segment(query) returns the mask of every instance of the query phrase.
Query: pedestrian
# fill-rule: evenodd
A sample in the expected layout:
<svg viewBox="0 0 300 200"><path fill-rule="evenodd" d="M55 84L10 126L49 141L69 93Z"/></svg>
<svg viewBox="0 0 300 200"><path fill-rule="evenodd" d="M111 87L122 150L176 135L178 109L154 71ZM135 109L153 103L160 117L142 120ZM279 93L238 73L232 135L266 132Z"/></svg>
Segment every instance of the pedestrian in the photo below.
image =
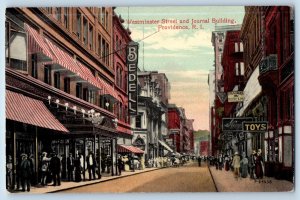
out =
<svg viewBox="0 0 300 200"><path fill-rule="evenodd" d="M121 176L121 173L124 167L124 163L121 156L120 155L117 161L118 167L118 175Z"/></svg>
<svg viewBox="0 0 300 200"><path fill-rule="evenodd" d="M251 156L250 155L249 165L250 177L251 179L255 179L256 178L255 171L255 166L257 155L257 154L255 150L253 150Z"/></svg>
<svg viewBox="0 0 300 200"><path fill-rule="evenodd" d="M101 161L101 172L104 173L105 172L106 164L106 160L104 155L103 154Z"/></svg>
<svg viewBox="0 0 300 200"><path fill-rule="evenodd" d="M263 159L261 154L261 150L259 149L257 153L257 157L255 163L255 172L256 176L258 179L262 179L263 177Z"/></svg>
<svg viewBox="0 0 300 200"><path fill-rule="evenodd" d="M199 155L198 160L198 165L200 168L201 164L201 157Z"/></svg>
<svg viewBox="0 0 300 200"><path fill-rule="evenodd" d="M223 166L223 158L222 154L220 154L218 160L219 171L220 170L222 170Z"/></svg>
<svg viewBox="0 0 300 200"><path fill-rule="evenodd" d="M61 178L62 179L64 180L67 179L67 161L66 154L64 154L60 157L62 157L61 162L62 167Z"/></svg>
<svg viewBox="0 0 300 200"><path fill-rule="evenodd" d="M80 168L81 175L81 179L83 179L83 176L82 178L84 171L85 173L84 168L84 158L82 154L79 154Z"/></svg>
<svg viewBox="0 0 300 200"><path fill-rule="evenodd" d="M225 171L229 171L230 167L229 163L229 159L228 155L225 155L225 159L224 157L225 163L225 168L224 166L225 170Z"/></svg>
<svg viewBox="0 0 300 200"><path fill-rule="evenodd" d="M92 175L93 175L93 180L97 179L95 177L95 171L96 161L94 156L92 152L90 152L86 159L88 172L89 174L89 180L91 180L92 179Z"/></svg>
<svg viewBox="0 0 300 200"><path fill-rule="evenodd" d="M42 154L41 167L41 185L43 186L47 185L47 178L49 171L49 163L51 159L47 157L47 152L43 152Z"/></svg>
<svg viewBox="0 0 300 200"><path fill-rule="evenodd" d="M110 173L112 164L111 156L109 155L107 155L106 161L107 171L108 175Z"/></svg>
<svg viewBox="0 0 300 200"><path fill-rule="evenodd" d="M238 152L235 152L232 163L234 170L234 174L235 178L238 178L240 175L240 155L239 157Z"/></svg>
<svg viewBox="0 0 300 200"><path fill-rule="evenodd" d="M60 180L61 163L60 159L57 157L57 153L55 152L53 152L52 157L50 161L50 165L49 168L52 175L53 182L53 186L59 186L61 185Z"/></svg>
<svg viewBox="0 0 300 200"><path fill-rule="evenodd" d="M12 159L11 155L9 155L7 156L6 171L6 188L7 190L11 190L13 189L12 180L12 174L13 168Z"/></svg>
<svg viewBox="0 0 300 200"><path fill-rule="evenodd" d="M248 175L248 157L247 159L246 155L244 151L242 154L242 159L240 163L240 167L241 175L242 178L246 178Z"/></svg>
<svg viewBox="0 0 300 200"><path fill-rule="evenodd" d="M69 157L67 159L67 167L68 181L72 181L74 180L73 176L74 166L74 158L72 154L73 153L69 153Z"/></svg>
<svg viewBox="0 0 300 200"><path fill-rule="evenodd" d="M31 178L30 182L31 180L31 185L36 185L36 181L35 166L35 162L33 154L30 154L29 158L28 156L29 163L30 161L31 171L31 176L30 180Z"/></svg>
<svg viewBox="0 0 300 200"><path fill-rule="evenodd" d="M30 192L30 180L32 173L31 175L31 171L30 160L29 162L27 154L21 154L22 159L20 167L21 175L22 191L25 192L25 186L27 190L27 192Z"/></svg>
<svg viewBox="0 0 300 200"><path fill-rule="evenodd" d="M80 162L80 158L78 155L74 160L75 175L75 182L80 182L82 180L81 177L81 169Z"/></svg>

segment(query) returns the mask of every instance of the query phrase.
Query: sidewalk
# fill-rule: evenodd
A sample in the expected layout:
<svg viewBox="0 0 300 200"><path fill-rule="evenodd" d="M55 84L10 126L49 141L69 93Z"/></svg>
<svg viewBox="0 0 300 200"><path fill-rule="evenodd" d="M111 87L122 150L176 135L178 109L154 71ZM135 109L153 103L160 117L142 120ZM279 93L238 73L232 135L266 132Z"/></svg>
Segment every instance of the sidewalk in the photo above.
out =
<svg viewBox="0 0 300 200"><path fill-rule="evenodd" d="M249 176L247 178L243 178L235 179L232 171L225 171L223 167L222 171L217 169L213 166L212 165L209 169L214 180L218 192L289 192L293 190L294 188L293 183L285 180L278 180L274 178L270 177L264 177L263 179L257 180L250 179Z"/></svg>
<svg viewBox="0 0 300 200"><path fill-rule="evenodd" d="M90 185L98 183L107 181L121 178L126 177L137 174L143 173L160 169L163 169L161 168L146 168L143 170L135 170L135 172L130 172L132 171L125 172L123 171L121 176L105 176L105 175L100 179L88 181L74 182L68 182L62 181L60 186L51 186L49 185L45 187L31 187L31 191L29 192L17 192L14 194L36 194L49 193L53 193L63 191L68 189L75 188L83 186Z"/></svg>

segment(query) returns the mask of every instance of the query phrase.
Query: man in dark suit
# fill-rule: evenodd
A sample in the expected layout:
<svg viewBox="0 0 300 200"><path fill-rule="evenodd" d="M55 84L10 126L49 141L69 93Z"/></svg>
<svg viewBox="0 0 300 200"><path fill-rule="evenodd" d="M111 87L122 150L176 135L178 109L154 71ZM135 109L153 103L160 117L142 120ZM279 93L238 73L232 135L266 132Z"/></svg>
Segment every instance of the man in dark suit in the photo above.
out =
<svg viewBox="0 0 300 200"><path fill-rule="evenodd" d="M22 159L20 167L22 188L22 191L26 192L25 191L25 184L27 188L28 193L30 190L30 180L32 173L31 175L32 170L31 172L31 166L29 161L28 158L27 154L22 154L21 157Z"/></svg>
<svg viewBox="0 0 300 200"><path fill-rule="evenodd" d="M61 163L60 159L57 157L57 153L55 152L53 152L53 156L50 161L50 170L52 174L53 182L53 186L58 186L56 185L60 186L60 177Z"/></svg>
<svg viewBox="0 0 300 200"><path fill-rule="evenodd" d="M74 165L74 156L73 158L72 153L70 153L68 158L67 159L67 165L68 177L68 181L73 181L73 177Z"/></svg>
<svg viewBox="0 0 300 200"><path fill-rule="evenodd" d="M118 171L120 177L122 171L124 167L124 163L121 156L120 155L117 161L118 165Z"/></svg>
<svg viewBox="0 0 300 200"><path fill-rule="evenodd" d="M88 172L89 174L89 180L91 180L91 177L93 173L93 179L95 179L95 171L96 161L94 156L92 152L90 152L86 159Z"/></svg>

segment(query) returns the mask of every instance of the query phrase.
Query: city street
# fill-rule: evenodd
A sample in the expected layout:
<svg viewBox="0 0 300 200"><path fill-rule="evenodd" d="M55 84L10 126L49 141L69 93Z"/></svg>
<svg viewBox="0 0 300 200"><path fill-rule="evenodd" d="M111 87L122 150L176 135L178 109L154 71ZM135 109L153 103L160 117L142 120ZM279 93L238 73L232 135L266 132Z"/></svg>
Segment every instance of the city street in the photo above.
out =
<svg viewBox="0 0 300 200"><path fill-rule="evenodd" d="M216 190L208 169L207 166L198 167L197 163L192 163L192 164L185 166L177 168L167 168L144 173L109 181L64 191L62 192L74 193L81 192L85 193L94 192L115 192L119 193L126 192L215 192Z"/></svg>

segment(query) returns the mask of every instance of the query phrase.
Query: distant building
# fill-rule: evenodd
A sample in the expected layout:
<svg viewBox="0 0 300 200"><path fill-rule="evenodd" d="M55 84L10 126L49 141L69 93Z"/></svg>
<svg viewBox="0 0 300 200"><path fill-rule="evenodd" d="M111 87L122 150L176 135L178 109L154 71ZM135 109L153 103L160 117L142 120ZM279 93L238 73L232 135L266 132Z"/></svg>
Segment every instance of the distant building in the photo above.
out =
<svg viewBox="0 0 300 200"><path fill-rule="evenodd" d="M242 25L228 25L224 26L216 26L215 31L212 32L212 36L211 41L214 48L214 57L215 79L215 97L214 110L211 110L211 115L215 118L211 120L214 121L214 126L212 131L211 129L211 146L212 150L211 154L216 156L219 152L218 151L221 147L220 148L220 143L219 141L221 132L222 118L224 110L224 105L223 105L226 99L226 95L224 92L224 78L223 73L222 58L226 33L229 30L240 30L241 26Z"/></svg>

